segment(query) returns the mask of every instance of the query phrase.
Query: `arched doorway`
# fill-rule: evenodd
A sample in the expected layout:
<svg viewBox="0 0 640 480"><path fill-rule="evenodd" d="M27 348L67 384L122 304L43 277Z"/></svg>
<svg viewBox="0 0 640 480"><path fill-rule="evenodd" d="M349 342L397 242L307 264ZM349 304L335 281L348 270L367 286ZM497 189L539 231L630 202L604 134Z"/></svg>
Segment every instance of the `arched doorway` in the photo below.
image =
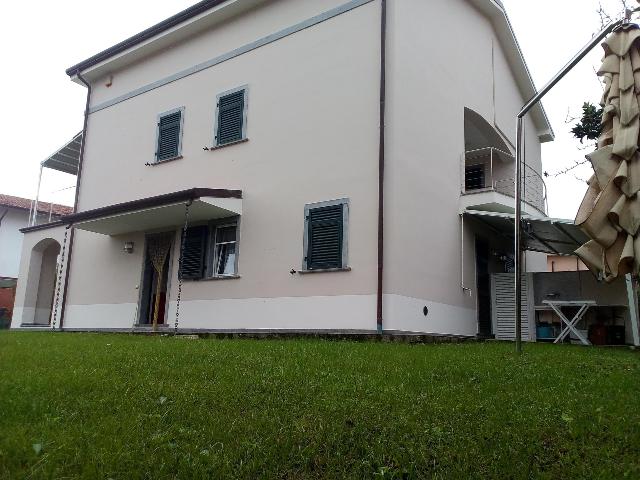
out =
<svg viewBox="0 0 640 480"><path fill-rule="evenodd" d="M38 325L50 325L58 268L58 258L61 248L60 243L51 237L40 241L32 248L29 265L26 288L25 308L23 322Z"/></svg>

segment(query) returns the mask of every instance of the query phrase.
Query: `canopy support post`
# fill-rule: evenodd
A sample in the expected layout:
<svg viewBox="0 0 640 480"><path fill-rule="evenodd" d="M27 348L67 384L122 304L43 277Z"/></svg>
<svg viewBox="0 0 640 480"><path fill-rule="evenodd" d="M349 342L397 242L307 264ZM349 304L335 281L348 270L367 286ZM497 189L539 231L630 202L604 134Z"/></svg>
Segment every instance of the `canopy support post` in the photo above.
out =
<svg viewBox="0 0 640 480"><path fill-rule="evenodd" d="M521 291L522 259L521 238L521 228L522 214L521 210L522 194L522 165L524 158L523 120L529 111L536 106L549 91L563 78L596 46L610 33L624 22L624 20L616 20L611 22L573 57L566 66L562 69L540 90L525 104L517 116L516 143L515 215L514 236L515 278L515 325L516 349L519 354L522 350L521 336L521 308L522 304Z"/></svg>
<svg viewBox="0 0 640 480"><path fill-rule="evenodd" d="M640 347L640 337L639 316L637 290L638 281L631 274L627 274L625 277L628 300L629 313L633 337L633 342L635 347Z"/></svg>
<svg viewBox="0 0 640 480"><path fill-rule="evenodd" d="M33 226L37 224L38 206L40 191L44 165L43 167L41 163L40 167L37 190L33 208L32 216L29 221L29 226Z"/></svg>

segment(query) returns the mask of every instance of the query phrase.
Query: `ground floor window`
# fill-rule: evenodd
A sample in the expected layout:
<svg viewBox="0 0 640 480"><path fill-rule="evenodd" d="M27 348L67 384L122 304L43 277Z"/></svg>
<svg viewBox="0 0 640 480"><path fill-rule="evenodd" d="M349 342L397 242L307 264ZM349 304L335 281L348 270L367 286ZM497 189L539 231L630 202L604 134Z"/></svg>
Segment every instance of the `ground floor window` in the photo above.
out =
<svg viewBox="0 0 640 480"><path fill-rule="evenodd" d="M182 268L182 279L198 280L206 278L220 278L237 276L238 270L238 259L239 223L237 218L212 222L208 224L189 227L185 235Z"/></svg>
<svg viewBox="0 0 640 480"><path fill-rule="evenodd" d="M227 225L214 226L214 231L212 237L212 276L223 276L236 275L236 260L237 228L237 223L225 224Z"/></svg>
<svg viewBox="0 0 640 480"><path fill-rule="evenodd" d="M342 269L347 268L347 243L348 209L349 205L348 198L305 205L305 229L303 270L319 270Z"/></svg>

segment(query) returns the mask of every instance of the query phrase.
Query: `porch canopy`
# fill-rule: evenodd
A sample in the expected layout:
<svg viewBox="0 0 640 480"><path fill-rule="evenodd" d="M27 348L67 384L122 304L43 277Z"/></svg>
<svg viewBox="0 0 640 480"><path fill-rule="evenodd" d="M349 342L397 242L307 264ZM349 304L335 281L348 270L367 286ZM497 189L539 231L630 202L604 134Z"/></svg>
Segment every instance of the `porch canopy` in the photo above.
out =
<svg viewBox="0 0 640 480"><path fill-rule="evenodd" d="M55 170L74 175L77 175L82 141L83 136L83 132L79 132L72 139L42 162L40 163L43 167Z"/></svg>
<svg viewBox="0 0 640 480"><path fill-rule="evenodd" d="M574 251L588 239L579 227L571 220L558 219L545 217L530 217L523 214L523 229L522 238L524 250L563 255L574 255ZM463 214L467 218L471 218L484 225L500 236L513 240L515 215L508 213L501 213L466 209Z"/></svg>
<svg viewBox="0 0 640 480"><path fill-rule="evenodd" d="M236 190L201 188L193 188L167 194L116 204L64 216L60 219L65 223L71 224L78 229L111 236L135 232L147 231L169 227L178 227L185 224L185 204L190 203L188 221L192 223L236 216L242 214L242 190Z"/></svg>

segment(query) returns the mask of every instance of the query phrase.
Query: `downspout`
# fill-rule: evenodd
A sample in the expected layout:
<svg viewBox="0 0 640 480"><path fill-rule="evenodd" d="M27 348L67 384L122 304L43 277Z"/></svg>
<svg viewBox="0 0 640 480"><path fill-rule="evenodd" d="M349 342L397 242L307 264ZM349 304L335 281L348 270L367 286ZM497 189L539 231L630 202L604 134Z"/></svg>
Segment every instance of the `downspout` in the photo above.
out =
<svg viewBox="0 0 640 480"><path fill-rule="evenodd" d="M84 116L82 141L79 155L76 188L73 213L77 213L80 187L85 148L87 136L87 129L89 114L91 95L92 90L90 84L84 79L79 71L75 74L81 82L87 87L87 93ZM66 227L70 229L69 240L69 244L65 268L64 290L63 293L60 317L59 328L63 327L64 318L67 296L69 275L75 235L75 230L71 224Z"/></svg>
<svg viewBox="0 0 640 480"><path fill-rule="evenodd" d="M386 0L381 0L381 19L380 82L379 135L379 153L378 196L378 245L377 292L377 332L382 335L383 329L383 271L384 249L384 181L385 159L385 124L386 102L386 39L387 17L387 5Z"/></svg>

